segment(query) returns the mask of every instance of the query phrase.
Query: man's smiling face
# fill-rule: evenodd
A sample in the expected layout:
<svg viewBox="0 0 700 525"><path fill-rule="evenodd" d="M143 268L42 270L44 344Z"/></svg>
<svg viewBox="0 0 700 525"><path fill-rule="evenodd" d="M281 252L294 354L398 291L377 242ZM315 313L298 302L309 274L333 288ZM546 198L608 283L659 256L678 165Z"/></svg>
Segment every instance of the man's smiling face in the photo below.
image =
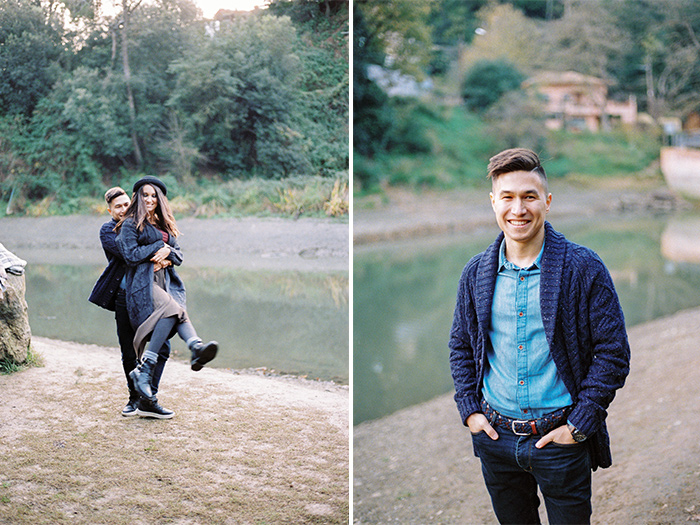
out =
<svg viewBox="0 0 700 525"><path fill-rule="evenodd" d="M507 241L519 243L526 245L533 242L538 242L543 238L545 217L549 209L552 198L539 174L534 172L519 171L498 175L493 182L491 197L492 206L499 226L504 233Z"/></svg>

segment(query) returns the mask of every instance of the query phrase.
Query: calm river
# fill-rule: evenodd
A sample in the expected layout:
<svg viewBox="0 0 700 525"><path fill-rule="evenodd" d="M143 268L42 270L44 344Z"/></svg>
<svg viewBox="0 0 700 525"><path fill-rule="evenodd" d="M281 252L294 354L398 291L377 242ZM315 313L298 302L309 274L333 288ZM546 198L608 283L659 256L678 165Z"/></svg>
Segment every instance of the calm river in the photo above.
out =
<svg viewBox="0 0 700 525"><path fill-rule="evenodd" d="M468 260L492 242L498 232L495 223L493 228L470 233L355 250L353 263L354 339L353 357L354 409L354 424L380 417L451 391L453 387L449 369L447 346L460 274ZM576 221L554 221L553 225L571 240L589 247L597 252L611 271L622 305L628 327L700 305L700 215L686 214L675 216L614 215Z"/></svg>
<svg viewBox="0 0 700 525"><path fill-rule="evenodd" d="M256 271L219 268L204 268L190 269L183 267L178 272L186 284L188 313L201 338L220 342L220 352L211 365L216 368L265 368L281 373L305 376L311 379L333 380L344 384L348 384L348 279L346 273L323 274L299 272ZM104 266L80 266L31 264L26 272L27 298L32 333L39 336L113 347L118 346L114 314L88 302L87 297ZM187 347L177 336L171 340L176 358L189 359Z"/></svg>

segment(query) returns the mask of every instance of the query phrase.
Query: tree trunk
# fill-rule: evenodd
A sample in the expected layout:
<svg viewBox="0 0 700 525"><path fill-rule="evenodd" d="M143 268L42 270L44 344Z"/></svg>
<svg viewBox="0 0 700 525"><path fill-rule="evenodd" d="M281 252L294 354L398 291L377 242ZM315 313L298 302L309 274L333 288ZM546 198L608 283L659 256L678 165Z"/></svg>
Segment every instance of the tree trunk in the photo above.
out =
<svg viewBox="0 0 700 525"><path fill-rule="evenodd" d="M128 5L128 0L122 0L123 10L122 45L122 58L129 109L129 113L131 128L131 136L134 149L135 159L138 166L141 167L143 163L143 160L136 131L136 111L131 82L131 74L129 62L128 47L129 8Z"/></svg>

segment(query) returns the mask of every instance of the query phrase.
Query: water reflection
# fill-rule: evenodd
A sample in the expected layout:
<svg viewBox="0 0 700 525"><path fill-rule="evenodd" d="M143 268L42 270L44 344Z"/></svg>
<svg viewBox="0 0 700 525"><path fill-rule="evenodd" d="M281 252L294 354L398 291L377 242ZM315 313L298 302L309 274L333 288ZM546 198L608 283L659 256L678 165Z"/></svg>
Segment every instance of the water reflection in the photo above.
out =
<svg viewBox="0 0 700 525"><path fill-rule="evenodd" d="M382 248L356 252L354 258L354 424L384 415L452 390L447 347L459 275L469 258L483 250L499 232L494 226L492 230L444 238L440 246L435 241L395 244ZM571 240L589 247L598 253L611 271L622 305L628 327L689 308L700 305L700 260L678 264L664 257L661 250L661 238L667 239L682 232L682 240L673 243L682 252L684 246L694 250L700 243L700 217L690 216L680 218L633 216L602 216L595 219L559 221L553 225Z"/></svg>
<svg viewBox="0 0 700 525"><path fill-rule="evenodd" d="M685 217L672 218L668 223L661 237L661 251L664 257L670 261L678 263L687 263L700 264L700 218L691 216L683 216Z"/></svg>
<svg viewBox="0 0 700 525"><path fill-rule="evenodd" d="M345 273L313 274L298 272L267 272L226 269L182 268L179 272L187 286L189 314L201 336L221 342L221 351L212 366L237 369L265 367L279 372L348 383L348 279ZM116 327L113 314L88 302L87 297L103 268L99 266L72 266L32 264L26 273L30 323L34 335L113 347L117 346ZM188 359L186 346L176 336L173 340L173 350L180 359Z"/></svg>

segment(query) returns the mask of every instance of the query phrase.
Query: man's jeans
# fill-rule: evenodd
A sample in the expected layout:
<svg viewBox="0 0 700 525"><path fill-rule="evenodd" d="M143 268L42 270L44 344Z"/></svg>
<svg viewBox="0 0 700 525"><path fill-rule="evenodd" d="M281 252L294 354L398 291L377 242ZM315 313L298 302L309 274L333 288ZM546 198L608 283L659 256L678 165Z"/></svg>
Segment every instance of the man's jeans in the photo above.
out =
<svg viewBox="0 0 700 525"><path fill-rule="evenodd" d="M549 524L589 524L591 514L591 471L587 447L583 444L562 445L551 443L538 450L535 445L541 436L518 436L503 427L495 427L500 437L494 441L484 432L472 435L473 442L482 464L482 470L497 518L501 524L540 524L538 509L540 502L536 492L538 485L544 497Z"/></svg>

